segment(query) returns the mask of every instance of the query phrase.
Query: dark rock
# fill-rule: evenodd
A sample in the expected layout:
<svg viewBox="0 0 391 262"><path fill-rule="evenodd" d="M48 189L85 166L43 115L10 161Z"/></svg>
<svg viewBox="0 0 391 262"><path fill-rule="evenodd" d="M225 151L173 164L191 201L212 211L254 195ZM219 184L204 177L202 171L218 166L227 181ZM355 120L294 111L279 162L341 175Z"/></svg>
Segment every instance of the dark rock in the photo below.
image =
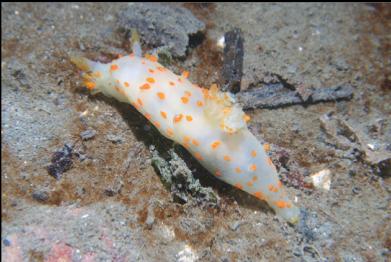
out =
<svg viewBox="0 0 391 262"><path fill-rule="evenodd" d="M69 145L65 144L63 148L61 150L54 153L51 160L51 163L47 168L49 175L50 175L57 179L60 179L62 174L63 173L71 169L73 163L72 159L72 155L73 147Z"/></svg>
<svg viewBox="0 0 391 262"><path fill-rule="evenodd" d="M187 48L189 44L189 36L193 35L200 31L204 30L205 26L203 22L199 20L187 9L179 6L155 3L132 3L129 7L119 14L118 20L120 25L120 28L127 32L134 28L140 33L142 41L153 47L163 47L168 49L173 56L180 57L185 56Z"/></svg>
<svg viewBox="0 0 391 262"><path fill-rule="evenodd" d="M49 198L49 196L47 192L45 191L36 191L32 193L32 195L33 199L37 200L39 202L46 202Z"/></svg>

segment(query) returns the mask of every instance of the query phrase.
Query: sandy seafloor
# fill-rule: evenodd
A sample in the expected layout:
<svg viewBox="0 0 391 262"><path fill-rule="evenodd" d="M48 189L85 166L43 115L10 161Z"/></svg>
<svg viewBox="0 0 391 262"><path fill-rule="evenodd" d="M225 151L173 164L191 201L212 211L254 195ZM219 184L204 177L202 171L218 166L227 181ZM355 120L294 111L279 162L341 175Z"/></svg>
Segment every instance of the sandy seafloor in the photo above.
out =
<svg viewBox="0 0 391 262"><path fill-rule="evenodd" d="M278 167L278 152L285 152L288 170L284 182L290 195L305 212L305 223L291 227L250 196L214 179L204 179L211 174L197 172L203 186L210 186L221 199L218 208L208 208L193 203L181 204L173 202L169 191L163 184L151 163L150 145L161 141L156 131L151 139L147 134L152 128L144 118L129 106L101 96L92 97L83 87L77 72L68 59L70 54L78 54L101 60L119 53L129 53L119 30L117 14L129 4L29 3L2 3L1 78L2 126L1 169L2 201L2 238L1 249L3 261L350 261L391 261L390 175L379 171L366 160L365 152L384 150L383 156L391 152L390 22L390 4L264 4L222 3L206 5L185 4L206 25L204 42L189 49L186 58L173 60L172 70L186 69L191 72L190 80L206 87L216 81L221 64L221 54L214 44L227 31L237 27L242 30L245 44L242 90L273 81L273 75L277 74L294 86L303 88L326 87L349 83L354 86L354 98L349 101L322 103L305 107L299 105L276 109L258 109L246 111L252 118L250 129L255 135L271 144L274 149L273 159ZM61 149L66 143L75 145L82 154L79 158L74 157L72 167L57 180L48 174L47 167L55 151ZM357 133L341 146L321 128L321 117L329 112L348 123ZM302 178L325 169L330 169L330 190L303 187ZM91 139L82 141L79 133L93 128L95 134ZM355 141L354 136L360 136L362 143ZM186 159L190 164L196 160Z"/></svg>

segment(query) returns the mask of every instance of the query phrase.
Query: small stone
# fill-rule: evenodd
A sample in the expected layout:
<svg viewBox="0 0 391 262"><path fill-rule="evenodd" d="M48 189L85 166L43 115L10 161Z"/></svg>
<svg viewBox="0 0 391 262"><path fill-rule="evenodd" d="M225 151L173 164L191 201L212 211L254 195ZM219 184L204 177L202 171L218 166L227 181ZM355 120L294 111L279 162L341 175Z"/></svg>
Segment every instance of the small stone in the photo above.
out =
<svg viewBox="0 0 391 262"><path fill-rule="evenodd" d="M52 155L51 163L48 167L47 165L47 170L49 174L57 179L60 179L62 174L70 169L71 169L73 163L72 159L73 153L73 146L71 145L65 144L63 148L61 150L57 151Z"/></svg>
<svg viewBox="0 0 391 262"><path fill-rule="evenodd" d="M107 140L109 140L111 142L116 144L121 143L123 142L123 138L119 135L113 134L109 133L111 134L107 134L106 136Z"/></svg>
<svg viewBox="0 0 391 262"><path fill-rule="evenodd" d="M10 246L11 244L10 240L9 240L5 238L4 240L3 238L3 244L6 246Z"/></svg>
<svg viewBox="0 0 391 262"><path fill-rule="evenodd" d="M148 216L145 222L146 225L148 229L152 229L152 227L155 221L155 217L153 215L149 215L149 214L148 212Z"/></svg>
<svg viewBox="0 0 391 262"><path fill-rule="evenodd" d="M49 196L47 192L45 191L36 191L32 193L32 195L33 199L37 200L39 202L44 202L48 200L49 198Z"/></svg>
<svg viewBox="0 0 391 262"><path fill-rule="evenodd" d="M229 225L231 230L236 231L239 227L241 225L240 221L236 221L234 222Z"/></svg>
<svg viewBox="0 0 391 262"><path fill-rule="evenodd" d="M80 137L85 141L93 138L94 136L95 138L96 132L96 131L92 129L89 129L80 133Z"/></svg>

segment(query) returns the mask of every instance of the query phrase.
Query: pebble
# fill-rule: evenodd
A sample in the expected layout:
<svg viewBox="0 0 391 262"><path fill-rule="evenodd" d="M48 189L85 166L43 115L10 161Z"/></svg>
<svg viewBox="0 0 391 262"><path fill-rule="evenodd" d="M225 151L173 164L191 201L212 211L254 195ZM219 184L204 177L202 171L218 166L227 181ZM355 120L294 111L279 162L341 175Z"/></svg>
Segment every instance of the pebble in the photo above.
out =
<svg viewBox="0 0 391 262"><path fill-rule="evenodd" d="M33 199L34 199L40 202L44 202L48 200L49 198L49 196L47 192L43 191L36 191L32 193L32 195Z"/></svg>
<svg viewBox="0 0 391 262"><path fill-rule="evenodd" d="M229 226L231 230L236 231L239 227L241 225L240 221L236 221L232 223L229 225Z"/></svg>
<svg viewBox="0 0 391 262"><path fill-rule="evenodd" d="M89 129L80 133L80 137L85 141L93 138L93 136L94 138L97 132L96 131L92 129Z"/></svg>

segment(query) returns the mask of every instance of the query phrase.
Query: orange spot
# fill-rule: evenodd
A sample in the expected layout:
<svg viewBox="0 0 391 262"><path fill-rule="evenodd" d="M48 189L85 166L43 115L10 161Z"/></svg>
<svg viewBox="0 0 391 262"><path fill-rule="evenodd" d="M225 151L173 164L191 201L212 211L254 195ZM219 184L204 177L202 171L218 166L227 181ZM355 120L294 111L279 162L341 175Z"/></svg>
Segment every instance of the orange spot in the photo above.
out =
<svg viewBox="0 0 391 262"><path fill-rule="evenodd" d="M278 181L277 186L277 188L281 188L283 185L281 181Z"/></svg>
<svg viewBox="0 0 391 262"><path fill-rule="evenodd" d="M197 105L198 107L202 107L203 106L203 102L201 101L197 101Z"/></svg>
<svg viewBox="0 0 391 262"><path fill-rule="evenodd" d="M125 87L129 87L130 86L128 82L124 82Z"/></svg>
<svg viewBox="0 0 391 262"><path fill-rule="evenodd" d="M186 96L190 97L192 94L190 91L186 91L184 92Z"/></svg>
<svg viewBox="0 0 391 262"><path fill-rule="evenodd" d="M231 162L231 157L227 155L225 155L224 158L224 160L229 162L230 160Z"/></svg>
<svg viewBox="0 0 391 262"><path fill-rule="evenodd" d="M97 85L93 82L86 82L85 84L88 89L91 90L95 88L96 86Z"/></svg>
<svg viewBox="0 0 391 262"><path fill-rule="evenodd" d="M167 119L167 113L163 111L160 112L160 113L163 118L166 119Z"/></svg>
<svg viewBox="0 0 391 262"><path fill-rule="evenodd" d="M173 133L174 134L172 129L170 128L168 128L167 131L167 135L171 137L172 135L173 137Z"/></svg>
<svg viewBox="0 0 391 262"><path fill-rule="evenodd" d="M154 121L154 125L158 128L162 127L161 126L159 122L158 121Z"/></svg>
<svg viewBox="0 0 391 262"><path fill-rule="evenodd" d="M187 121L189 121L189 122L193 120L192 116L188 115L186 117Z"/></svg>
<svg viewBox="0 0 391 262"><path fill-rule="evenodd" d="M252 157L256 157L257 155L257 153L254 149L252 152L251 150L251 155Z"/></svg>
<svg viewBox="0 0 391 262"><path fill-rule="evenodd" d="M174 116L174 123L176 123L180 122L183 117L183 115L181 114Z"/></svg>
<svg viewBox="0 0 391 262"><path fill-rule="evenodd" d="M150 114L146 113L145 116L149 121L152 117Z"/></svg>
<svg viewBox="0 0 391 262"><path fill-rule="evenodd" d="M270 184L268 187L269 191L274 192L274 193L278 192L278 188L277 188Z"/></svg>
<svg viewBox="0 0 391 262"><path fill-rule="evenodd" d="M133 53L129 54L130 59L131 58L134 58L135 54Z"/></svg>
<svg viewBox="0 0 391 262"><path fill-rule="evenodd" d="M265 152L269 152L270 150L270 144L264 144L263 147L265 151Z"/></svg>
<svg viewBox="0 0 391 262"><path fill-rule="evenodd" d="M149 77L145 80L150 83L155 83L155 79L151 77Z"/></svg>
<svg viewBox="0 0 391 262"><path fill-rule="evenodd" d="M255 191L254 196L261 200L266 200L265 196L260 192L258 192L260 191L256 192Z"/></svg>
<svg viewBox="0 0 391 262"><path fill-rule="evenodd" d="M189 76L189 72L187 71L183 71L182 75L184 78L188 78Z"/></svg>
<svg viewBox="0 0 391 262"><path fill-rule="evenodd" d="M161 92L158 92L157 95L159 98L159 99L164 100L165 98L165 94Z"/></svg>
<svg viewBox="0 0 391 262"><path fill-rule="evenodd" d="M222 176L221 171L217 170L215 173L215 175L219 177Z"/></svg>
<svg viewBox="0 0 391 262"><path fill-rule="evenodd" d="M276 201L275 203L278 208L286 208L291 206L290 204L284 201Z"/></svg>
<svg viewBox="0 0 391 262"><path fill-rule="evenodd" d="M167 70L163 67L159 66L156 68L161 72L163 72Z"/></svg>
<svg viewBox="0 0 391 262"><path fill-rule="evenodd" d="M158 60L158 58L156 56L150 55L147 56L147 55L144 56L152 62L157 62Z"/></svg>
<svg viewBox="0 0 391 262"><path fill-rule="evenodd" d="M191 138L188 136L184 136L184 142L186 143L190 142Z"/></svg>
<svg viewBox="0 0 391 262"><path fill-rule="evenodd" d="M187 104L189 101L190 100L186 97L181 97L182 102L185 104Z"/></svg>
<svg viewBox="0 0 391 262"><path fill-rule="evenodd" d="M257 167L255 164L251 164L253 165L250 165L250 170L252 171L256 171Z"/></svg>
<svg viewBox="0 0 391 262"><path fill-rule="evenodd" d="M146 90L151 88L151 86L147 83L146 83L141 86L140 87L141 90Z"/></svg>
<svg viewBox="0 0 391 262"><path fill-rule="evenodd" d="M223 113L226 115L230 113L232 110L231 108L227 107L223 109Z"/></svg>
<svg viewBox="0 0 391 262"><path fill-rule="evenodd" d="M154 73L154 70L153 69L149 69L147 70L151 73Z"/></svg>
<svg viewBox="0 0 391 262"><path fill-rule="evenodd" d="M267 158L267 163L271 166L273 166L273 162L272 162L271 158Z"/></svg>
<svg viewBox="0 0 391 262"><path fill-rule="evenodd" d="M221 143L221 141L217 141L219 140L216 141L211 144L212 149L216 149Z"/></svg>
<svg viewBox="0 0 391 262"><path fill-rule="evenodd" d="M257 181L258 177L257 176L253 176L252 179L253 181Z"/></svg>
<svg viewBox="0 0 391 262"><path fill-rule="evenodd" d="M251 120L250 116L246 115L244 115L243 118L244 121L247 122Z"/></svg>
<svg viewBox="0 0 391 262"><path fill-rule="evenodd" d="M192 142L193 145L198 146L199 146L199 142L195 139L193 139Z"/></svg>
<svg viewBox="0 0 391 262"><path fill-rule="evenodd" d="M235 167L235 172L239 174L240 173L243 171L238 167L236 169Z"/></svg>
<svg viewBox="0 0 391 262"><path fill-rule="evenodd" d="M243 187L240 183L236 183L234 186L237 188L242 190L243 188Z"/></svg>
<svg viewBox="0 0 391 262"><path fill-rule="evenodd" d="M115 81L118 85L120 82L117 78Z"/></svg>
<svg viewBox="0 0 391 262"><path fill-rule="evenodd" d="M111 64L110 70L113 71L118 70L119 69L118 65L114 64L112 66Z"/></svg>
<svg viewBox="0 0 391 262"><path fill-rule="evenodd" d="M247 186L251 187L253 184L252 180L251 182L250 180L248 183L247 181Z"/></svg>
<svg viewBox="0 0 391 262"><path fill-rule="evenodd" d="M172 86L175 86L175 83L171 81L168 83Z"/></svg>
<svg viewBox="0 0 391 262"><path fill-rule="evenodd" d="M203 158L200 153L196 152L194 155L196 159L201 160L203 160Z"/></svg>
<svg viewBox="0 0 391 262"><path fill-rule="evenodd" d="M141 62L144 66L146 63L144 59L143 58Z"/></svg>
<svg viewBox="0 0 391 262"><path fill-rule="evenodd" d="M204 98L208 98L209 96L209 90L207 89L202 89L202 91Z"/></svg>
<svg viewBox="0 0 391 262"><path fill-rule="evenodd" d="M103 74L99 71L98 71L94 73L94 76L98 78L100 78L102 75Z"/></svg>
<svg viewBox="0 0 391 262"><path fill-rule="evenodd" d="M141 99L139 97L137 100L138 105L143 106L143 103Z"/></svg>

